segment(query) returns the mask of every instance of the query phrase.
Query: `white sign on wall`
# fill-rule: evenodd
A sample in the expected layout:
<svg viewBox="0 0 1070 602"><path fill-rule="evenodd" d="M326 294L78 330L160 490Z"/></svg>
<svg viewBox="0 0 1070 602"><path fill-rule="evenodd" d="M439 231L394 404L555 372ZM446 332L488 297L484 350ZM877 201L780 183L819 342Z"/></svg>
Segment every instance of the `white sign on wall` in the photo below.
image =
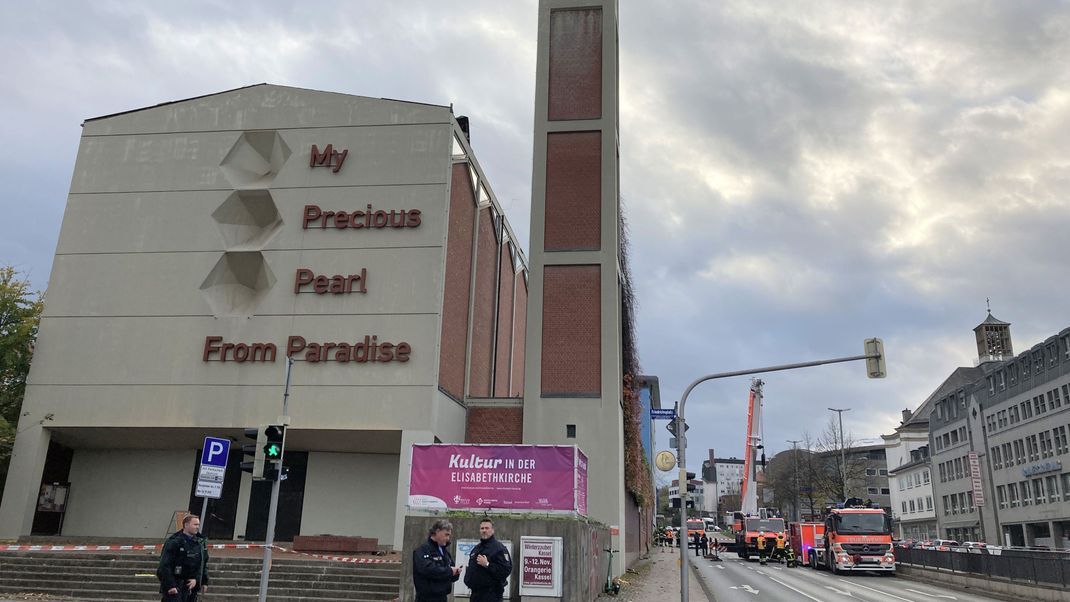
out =
<svg viewBox="0 0 1070 602"><path fill-rule="evenodd" d="M564 540L560 537L531 537L525 536L521 538L520 557L520 596L562 597L563 569L562 553Z"/></svg>
<svg viewBox="0 0 1070 602"><path fill-rule="evenodd" d="M465 572L467 569L470 552L479 544L480 539L458 539L456 542L456 557L455 562L466 567ZM464 583L464 573L463 571L460 579L454 583L453 594L456 597L471 597L471 591ZM509 554L510 558L514 558L512 542L509 540L499 540L506 548ZM503 599L510 599L510 595L511 575L507 579Z"/></svg>

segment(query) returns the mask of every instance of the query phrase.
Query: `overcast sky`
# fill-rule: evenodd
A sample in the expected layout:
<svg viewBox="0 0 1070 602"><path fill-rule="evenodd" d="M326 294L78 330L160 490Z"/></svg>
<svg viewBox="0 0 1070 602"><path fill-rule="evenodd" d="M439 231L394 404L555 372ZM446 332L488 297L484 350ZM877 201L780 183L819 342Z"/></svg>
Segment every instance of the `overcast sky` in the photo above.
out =
<svg viewBox="0 0 1070 602"><path fill-rule="evenodd" d="M828 2L677 1L660 3L624 0L620 15L621 192L630 225L642 367L660 378L663 403L671 405L690 381L702 374L861 353L864 337L883 337L888 357L888 379L868 380L860 362L765 376L767 450L775 453L806 432L818 437L833 407L849 407L844 428L859 440L893 432L903 407L915 408L957 366L974 365L973 327L985 318L985 298L991 296L993 315L1010 322L1017 352L1070 325L1070 67L1070 4L1052 1ZM0 4L0 262L29 272L36 287L46 288L83 119L262 82L369 96L448 104L472 120L472 145L523 244L528 239L537 4L533 1L399 2L219 2L7 2ZM721 455L741 455L749 380L741 378L700 385L687 404L692 467L713 447Z"/></svg>

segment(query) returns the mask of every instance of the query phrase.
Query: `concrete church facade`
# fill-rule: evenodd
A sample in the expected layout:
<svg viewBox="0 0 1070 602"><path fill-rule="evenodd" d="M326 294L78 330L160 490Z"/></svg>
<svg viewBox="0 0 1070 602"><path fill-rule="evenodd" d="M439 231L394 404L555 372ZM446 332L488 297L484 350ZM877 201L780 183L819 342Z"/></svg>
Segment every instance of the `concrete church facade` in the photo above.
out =
<svg viewBox="0 0 1070 602"><path fill-rule="evenodd" d="M74 537L158 538L169 528L173 511L200 509L193 487L203 436L229 437L233 442L222 499L210 504L205 524L212 539L264 539L269 485L239 471L243 429L274 422L281 413L287 356L294 357L286 458L292 472L281 488L277 539L324 533L373 537L395 550L402 547L411 445L431 443L525 443L578 445L589 457L590 518L613 528L614 546L628 548L615 573L638 555L638 508L625 491L623 418L622 313L618 192L617 3L611 0L588 3L540 1L530 266L468 142L468 122L444 106L363 97L262 84L85 121L0 516L0 539L51 533ZM71 484L62 527L37 505L42 484Z"/></svg>

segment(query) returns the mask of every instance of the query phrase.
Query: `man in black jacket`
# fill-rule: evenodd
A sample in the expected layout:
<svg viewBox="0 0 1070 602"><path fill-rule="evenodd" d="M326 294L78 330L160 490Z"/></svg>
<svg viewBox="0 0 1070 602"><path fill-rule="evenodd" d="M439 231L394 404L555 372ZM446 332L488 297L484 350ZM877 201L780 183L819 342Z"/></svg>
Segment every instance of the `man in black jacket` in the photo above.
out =
<svg viewBox="0 0 1070 602"><path fill-rule="evenodd" d="M512 564L507 548L494 537L495 530L491 518L484 518L480 523L480 542L472 549L464 582L472 591L471 602L502 602L506 581L512 571Z"/></svg>
<svg viewBox="0 0 1070 602"><path fill-rule="evenodd" d="M183 518L182 529L171 535L164 543L157 571L157 576L161 583L160 590L163 602L195 602L199 593L206 593L208 581L208 557L206 539L200 532L200 519L195 515L188 515Z"/></svg>
<svg viewBox="0 0 1070 602"><path fill-rule="evenodd" d="M452 589L452 583L458 580L462 568L453 566L453 558L448 549L453 526L447 520L438 520L430 527L428 540L413 551L413 581L416 593L416 602L445 602Z"/></svg>

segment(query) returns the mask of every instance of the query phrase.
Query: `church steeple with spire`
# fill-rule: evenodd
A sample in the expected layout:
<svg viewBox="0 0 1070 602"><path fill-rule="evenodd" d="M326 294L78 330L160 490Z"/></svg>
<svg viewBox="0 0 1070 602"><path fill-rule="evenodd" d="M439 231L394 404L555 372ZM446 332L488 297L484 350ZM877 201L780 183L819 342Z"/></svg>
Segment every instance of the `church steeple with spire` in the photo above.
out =
<svg viewBox="0 0 1070 602"><path fill-rule="evenodd" d="M1013 357L1013 351L1010 333L1010 324L993 317L989 304L987 318L974 329L978 353L978 365L991 361L999 361Z"/></svg>

